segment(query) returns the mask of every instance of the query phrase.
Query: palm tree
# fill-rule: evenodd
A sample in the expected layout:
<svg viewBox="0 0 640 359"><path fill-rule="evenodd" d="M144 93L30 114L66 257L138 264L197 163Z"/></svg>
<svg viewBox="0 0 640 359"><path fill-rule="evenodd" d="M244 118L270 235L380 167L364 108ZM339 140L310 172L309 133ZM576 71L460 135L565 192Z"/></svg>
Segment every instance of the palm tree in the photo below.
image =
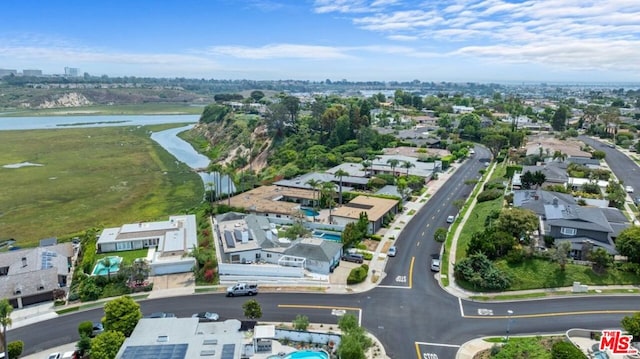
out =
<svg viewBox="0 0 640 359"><path fill-rule="evenodd" d="M332 206L334 202L333 201L333 196L335 192L335 184L332 182L323 182L321 187L321 191L325 197L328 205L329 207L329 222L331 225L332 221Z"/></svg>
<svg viewBox="0 0 640 359"><path fill-rule="evenodd" d="M395 169L398 165L401 162L397 159L388 159L387 162L391 168L392 173L395 178Z"/></svg>
<svg viewBox="0 0 640 359"><path fill-rule="evenodd" d="M110 257L106 256L108 257L105 257L101 260L103 265L106 269L107 271L108 279L110 282L110 270L113 263L111 261Z"/></svg>
<svg viewBox="0 0 640 359"><path fill-rule="evenodd" d="M407 161L403 161L402 163L402 167L406 169L406 175L408 178L409 174L409 169L416 166L415 165L413 162Z"/></svg>
<svg viewBox="0 0 640 359"><path fill-rule="evenodd" d="M316 199L316 193L318 189L319 189L322 182L319 180L313 179L308 180L305 184L309 185L313 190L313 193L312 206L315 207L318 205Z"/></svg>
<svg viewBox="0 0 640 359"><path fill-rule="evenodd" d="M372 167L372 162L368 160L366 160L362 162L362 166L364 170L365 174L365 177L369 177L367 175L367 170Z"/></svg>
<svg viewBox="0 0 640 359"><path fill-rule="evenodd" d="M11 326L12 320L10 315L14 308L13 307L6 298L0 301L0 324L2 327L2 334L0 335L1 343L4 349L4 358L9 358L8 351L8 346L6 338L6 330L7 326Z"/></svg>
<svg viewBox="0 0 640 359"><path fill-rule="evenodd" d="M344 176L348 176L350 175L347 171L340 169L334 173L334 177L340 178L339 179L339 202L341 206L343 204L342 195L342 180Z"/></svg>

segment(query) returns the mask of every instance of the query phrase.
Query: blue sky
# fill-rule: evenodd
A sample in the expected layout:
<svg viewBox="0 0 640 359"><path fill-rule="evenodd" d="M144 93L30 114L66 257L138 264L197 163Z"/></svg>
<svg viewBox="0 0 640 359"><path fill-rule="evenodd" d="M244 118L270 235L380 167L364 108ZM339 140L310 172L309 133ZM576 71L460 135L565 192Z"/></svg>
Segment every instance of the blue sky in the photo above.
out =
<svg viewBox="0 0 640 359"><path fill-rule="evenodd" d="M514 81L640 82L640 1L636 0L347 0L166 0L92 1L64 0L8 0L3 2L0 26L0 69L41 69L46 73L62 73L65 65L93 75L175 77L270 80L275 79L383 81Z"/></svg>

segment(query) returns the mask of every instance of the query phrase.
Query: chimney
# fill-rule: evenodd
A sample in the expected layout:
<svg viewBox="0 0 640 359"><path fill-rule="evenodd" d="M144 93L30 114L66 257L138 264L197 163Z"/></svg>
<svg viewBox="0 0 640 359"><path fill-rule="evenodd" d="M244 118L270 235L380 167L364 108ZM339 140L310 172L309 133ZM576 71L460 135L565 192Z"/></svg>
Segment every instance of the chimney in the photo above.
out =
<svg viewBox="0 0 640 359"><path fill-rule="evenodd" d="M27 265L27 259L26 257L22 257L22 267L26 267Z"/></svg>
<svg viewBox="0 0 640 359"><path fill-rule="evenodd" d="M552 203L554 207L558 207L558 198L556 197L554 197L552 201Z"/></svg>

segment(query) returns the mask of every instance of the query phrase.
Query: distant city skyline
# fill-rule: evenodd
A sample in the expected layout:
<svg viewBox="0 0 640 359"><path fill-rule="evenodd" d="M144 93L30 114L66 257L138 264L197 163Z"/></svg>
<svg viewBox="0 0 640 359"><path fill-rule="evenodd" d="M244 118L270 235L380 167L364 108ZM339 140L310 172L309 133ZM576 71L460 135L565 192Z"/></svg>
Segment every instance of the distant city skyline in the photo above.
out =
<svg viewBox="0 0 640 359"><path fill-rule="evenodd" d="M448 1L358 0L282 0L152 1L148 0L130 1L89 2L76 0L56 1L23 0L3 3L3 20L0 24L0 69L41 69L44 74L64 74L64 68L77 68L92 75L270 80L289 79L301 80L396 81L502 82L587 82L640 82L640 2L632 0L593 1L589 0L456 0Z"/></svg>

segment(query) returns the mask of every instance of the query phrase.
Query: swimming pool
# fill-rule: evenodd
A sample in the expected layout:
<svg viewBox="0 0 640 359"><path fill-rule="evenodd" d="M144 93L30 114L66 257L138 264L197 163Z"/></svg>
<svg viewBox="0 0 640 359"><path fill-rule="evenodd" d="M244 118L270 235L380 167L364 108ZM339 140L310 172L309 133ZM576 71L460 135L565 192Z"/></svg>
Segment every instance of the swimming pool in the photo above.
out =
<svg viewBox="0 0 640 359"><path fill-rule="evenodd" d="M313 231L312 235L315 237L328 240L340 242L341 240L341 234L337 232L334 233L321 231Z"/></svg>
<svg viewBox="0 0 640 359"><path fill-rule="evenodd" d="M104 275L113 274L118 272L122 261L122 257L116 256L109 256L109 257L105 257L97 261L92 272L92 275ZM108 269L105 263L107 258L109 259L109 265Z"/></svg>
<svg viewBox="0 0 640 359"><path fill-rule="evenodd" d="M313 351L307 350L305 351L300 351L294 352L284 357L284 359L328 359L329 357L328 353L327 353L323 351Z"/></svg>
<svg viewBox="0 0 640 359"><path fill-rule="evenodd" d="M310 217L314 217L319 215L319 212L316 211L310 208L301 207L301 211L304 212L306 216Z"/></svg>

